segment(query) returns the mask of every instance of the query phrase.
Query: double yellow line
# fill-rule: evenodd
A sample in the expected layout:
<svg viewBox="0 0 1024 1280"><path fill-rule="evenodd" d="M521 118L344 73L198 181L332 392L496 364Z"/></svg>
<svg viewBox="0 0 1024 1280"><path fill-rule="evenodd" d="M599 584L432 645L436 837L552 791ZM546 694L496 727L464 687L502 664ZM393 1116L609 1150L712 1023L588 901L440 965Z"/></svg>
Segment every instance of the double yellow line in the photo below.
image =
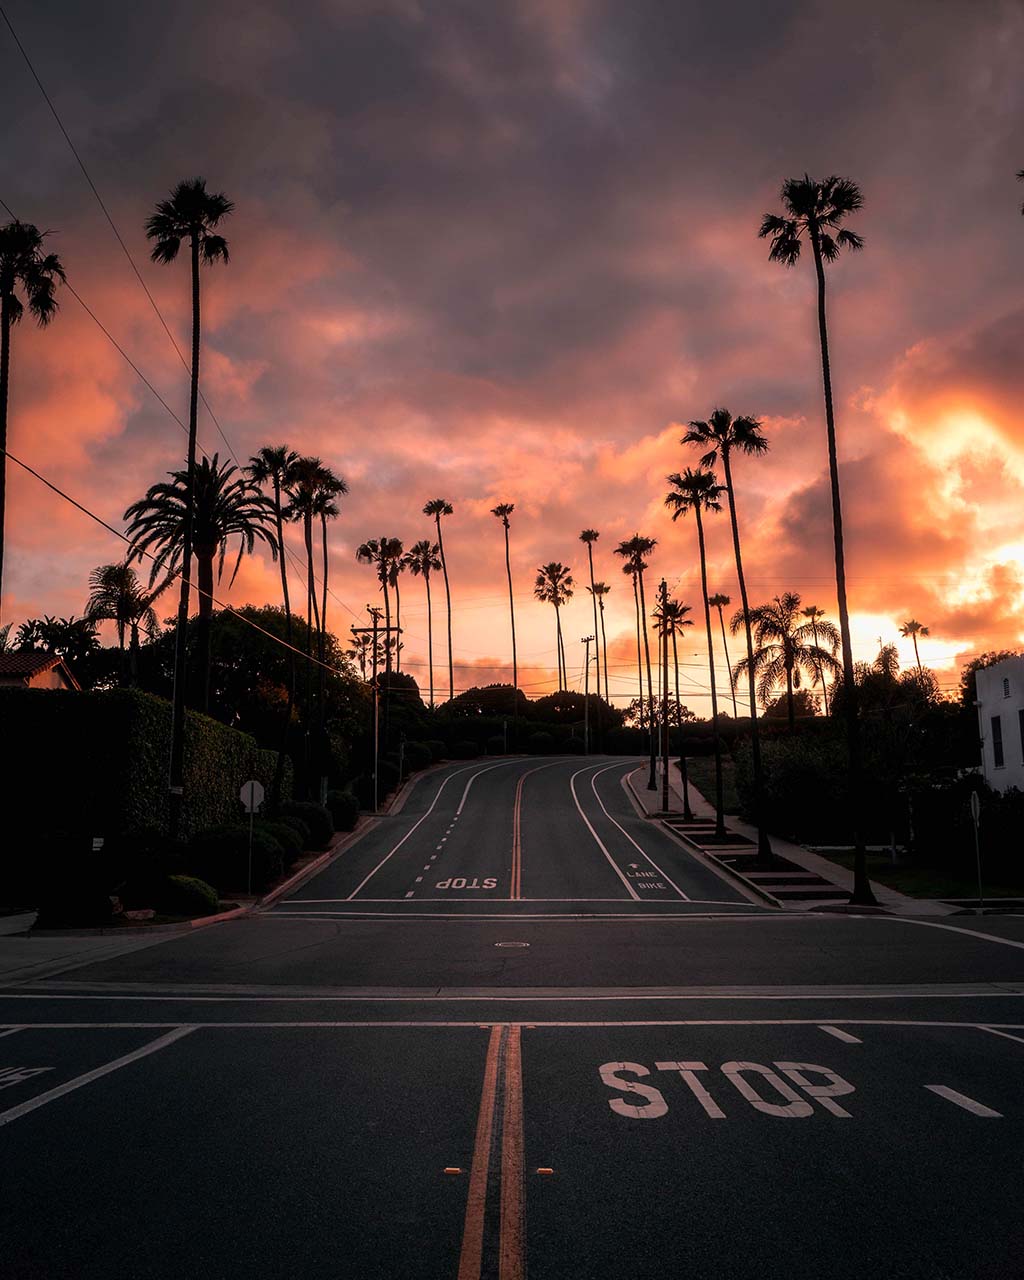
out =
<svg viewBox="0 0 1024 1280"><path fill-rule="evenodd" d="M480 1280L484 1263L484 1242L487 1223L498 1214L497 1273L499 1280L523 1280L525 1273L525 1231L523 1101L520 1026L492 1026L488 1049L474 1147L458 1275L458 1280ZM491 1168L497 1153L498 1194L488 1197L488 1184L494 1185ZM488 1265L488 1274L493 1274L493 1265Z"/></svg>

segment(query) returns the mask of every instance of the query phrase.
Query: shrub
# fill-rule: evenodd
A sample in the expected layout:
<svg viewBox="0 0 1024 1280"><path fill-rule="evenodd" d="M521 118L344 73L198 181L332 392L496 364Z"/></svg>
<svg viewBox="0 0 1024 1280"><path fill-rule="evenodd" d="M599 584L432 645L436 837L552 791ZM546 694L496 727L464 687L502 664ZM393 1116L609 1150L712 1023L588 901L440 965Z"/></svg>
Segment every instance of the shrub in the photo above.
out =
<svg viewBox="0 0 1024 1280"><path fill-rule="evenodd" d="M219 908L218 894L207 882L191 876L175 875L165 878L152 905L161 914L182 916L191 919L214 914Z"/></svg>
<svg viewBox="0 0 1024 1280"><path fill-rule="evenodd" d="M561 749L568 754L582 754L585 746L583 739L573 736L566 740Z"/></svg>
<svg viewBox="0 0 1024 1280"><path fill-rule="evenodd" d="M311 848L312 837L310 827L302 818L287 814L282 814L273 818L275 824L290 827L298 836L301 841L301 849Z"/></svg>
<svg viewBox="0 0 1024 1280"><path fill-rule="evenodd" d="M331 812L335 830L340 831L351 831L355 828L359 814L359 802L354 794L349 790L332 790L327 793L327 806Z"/></svg>
<svg viewBox="0 0 1024 1280"><path fill-rule="evenodd" d="M486 745L486 751L488 755L499 755L504 753L505 749L505 741L503 735L492 735L487 738Z"/></svg>
<svg viewBox="0 0 1024 1280"><path fill-rule="evenodd" d="M224 825L208 829L193 836L189 846L190 862L194 873L222 894L227 890L245 891L248 883L249 849L249 829L243 825ZM282 874L283 856L280 845L264 831L254 829L252 839L252 884L254 892L261 893Z"/></svg>
<svg viewBox="0 0 1024 1280"><path fill-rule="evenodd" d="M281 847L286 865L290 865L300 857L305 847L305 843L302 838L292 825L285 821L263 820L254 824L254 829L263 831L277 841Z"/></svg>
<svg viewBox="0 0 1024 1280"><path fill-rule="evenodd" d="M437 763L447 759L447 746L443 741L436 739L430 739L424 744L430 751L433 763Z"/></svg>
<svg viewBox="0 0 1024 1280"><path fill-rule="evenodd" d="M478 757L480 753L478 745L472 741L466 740L461 740L454 743L451 749L450 755L452 759L459 760L465 760L474 759Z"/></svg>
<svg viewBox="0 0 1024 1280"><path fill-rule="evenodd" d="M410 741L405 744L404 756L409 772L415 772L426 768L433 763L434 758L430 746L425 743L417 741Z"/></svg>
<svg viewBox="0 0 1024 1280"><path fill-rule="evenodd" d="M396 789L400 782L399 768L396 759L385 759L380 760L379 773L379 793L382 798Z"/></svg>
<svg viewBox="0 0 1024 1280"><path fill-rule="evenodd" d="M312 848L321 848L328 843L334 830L331 814L327 808L316 803L292 801L282 807L282 814L301 818L309 828Z"/></svg>
<svg viewBox="0 0 1024 1280"><path fill-rule="evenodd" d="M548 754L553 750L554 740L553 735L545 731L535 731L528 736L527 743L527 749L532 754Z"/></svg>

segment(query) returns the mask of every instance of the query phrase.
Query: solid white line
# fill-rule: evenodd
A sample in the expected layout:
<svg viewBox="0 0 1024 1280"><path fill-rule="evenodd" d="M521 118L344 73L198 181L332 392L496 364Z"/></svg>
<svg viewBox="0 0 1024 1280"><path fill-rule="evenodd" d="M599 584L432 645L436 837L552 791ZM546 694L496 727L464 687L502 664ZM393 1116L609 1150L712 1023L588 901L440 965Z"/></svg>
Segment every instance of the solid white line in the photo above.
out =
<svg viewBox="0 0 1024 1280"><path fill-rule="evenodd" d="M522 759L517 758L512 760L501 761L481 769L468 780L455 814L456 819L461 815L473 784L479 776L498 768L507 767L513 764L522 764L527 762Z"/></svg>
<svg viewBox="0 0 1024 1280"><path fill-rule="evenodd" d="M1024 950L1024 941L1018 941L969 929L914 917L896 916L881 916L876 918L906 924L935 928L960 934L1018 949Z"/></svg>
<svg viewBox="0 0 1024 1280"><path fill-rule="evenodd" d="M5 1125L38 1108L129 1064L158 1051L196 1030L194 1025L180 1026L146 1045L111 1062L83 1074L48 1091L0 1113L0 1126Z"/></svg>
<svg viewBox="0 0 1024 1280"><path fill-rule="evenodd" d="M861 1040L837 1027L830 1025L820 1025L819 1029L846 1043L861 1044Z"/></svg>
<svg viewBox="0 0 1024 1280"><path fill-rule="evenodd" d="M596 786L597 778L610 771L621 766L612 765L595 773L591 778L592 789L597 800L606 817L613 823L633 846L676 891L683 900L690 901L689 897L653 860L610 813L598 793Z"/></svg>
<svg viewBox="0 0 1024 1280"><path fill-rule="evenodd" d="M0 1038L14 1034L26 1028L21 1025L14 1026L0 1032Z"/></svg>
<svg viewBox="0 0 1024 1280"><path fill-rule="evenodd" d="M705 921L758 920L762 918L742 911L725 913L701 912L647 914L637 913L530 913L491 911L487 912L377 911L289 911L276 914L271 918L278 922L294 920L364 920L398 919L409 923L442 919L487 921L507 923L546 921L587 924L598 923L634 923L678 925ZM446 898L439 894L433 897L420 898L419 903L447 902ZM397 908L402 905L401 900L392 900Z"/></svg>
<svg viewBox="0 0 1024 1280"><path fill-rule="evenodd" d="M541 1020L530 1018L529 1022L517 1023L513 1020L497 1019L482 1024L479 1017L474 1019L330 1020L276 1020L192 1022L186 1028L175 1022L139 1021L105 1022L57 1022L29 1024L25 1030L152 1029L175 1028L174 1033L99 1070L101 1075L151 1052L193 1030L299 1029L429 1028L460 1027L479 1029L483 1025L504 1024L525 1026L529 1029L542 1029L680 1027L743 1027L788 1026L799 1027L817 1025L813 1019L779 1019L627 1020ZM886 1027L961 1030L978 1030L978 1025L971 1022L850 1019L845 1025ZM60 1087L62 1093L87 1081L85 1076ZM946 1096L953 1091L943 1086L922 1086ZM96 1078L96 1073L88 1073L90 1078Z"/></svg>
<svg viewBox="0 0 1024 1280"><path fill-rule="evenodd" d="M1024 1037L1012 1035L1005 1031L995 1029L993 1026L987 1025L978 1029L1019 1043L1024 1044Z"/></svg>
<svg viewBox="0 0 1024 1280"><path fill-rule="evenodd" d="M579 801L575 788L575 779L588 768L594 767L588 766L571 775L569 782L571 793L579 814L610 865L624 885L632 899L639 901L639 895L622 872L604 844L586 815Z"/></svg>
<svg viewBox="0 0 1024 1280"><path fill-rule="evenodd" d="M938 1085L925 1085L924 1088L949 1101L975 1115L987 1118L1002 1118L1002 1114L946 1086Z"/></svg>
<svg viewBox="0 0 1024 1280"><path fill-rule="evenodd" d="M442 988L426 993L395 993L364 989L344 994L290 995L252 994L247 987L239 992L223 992L216 994L145 994L118 992L29 992L4 995L7 1000L95 1001L214 1003L248 1002L271 1003L455 1003L478 1002L511 1003L553 1003L557 1004L679 1002L763 1001L781 1003L805 1000L834 1001L838 1000L921 999L975 999L990 996L1009 998L1005 992L989 991L950 994L945 992L925 993L902 989L883 992L833 991L802 991L792 994L724 988L657 990L645 992L609 991L580 995L559 992L544 994L513 994L500 990ZM998 1027L1010 1030L1024 1030L1022 1023L995 1024L971 1021L956 1024L986 1031ZM833 1019L829 1025L848 1024L856 1019ZM822 1026L819 1018L795 1020ZM21 1029L39 1025L19 1023Z"/></svg>
<svg viewBox="0 0 1024 1280"><path fill-rule="evenodd" d="M584 897L560 898L535 897L516 899L516 903L615 903L622 904L622 898L588 898ZM727 900L686 899L695 905L707 905L740 906L749 911L751 904L738 902L734 899ZM347 902L348 898L333 898L331 899L289 899L288 903L307 905L335 905ZM375 904L389 903L397 904L402 900L393 898L371 898L365 897L360 899L360 903ZM498 911L497 915L502 918L519 918L518 914ZM762 917L768 913L757 911L758 917ZM800 917L796 917L794 912L794 918L806 918L808 913L803 913ZM772 913L771 919L781 918L776 913ZM660 900L667 902L670 907L674 900ZM509 899L499 899L503 904ZM672 913L666 910L666 917Z"/></svg>

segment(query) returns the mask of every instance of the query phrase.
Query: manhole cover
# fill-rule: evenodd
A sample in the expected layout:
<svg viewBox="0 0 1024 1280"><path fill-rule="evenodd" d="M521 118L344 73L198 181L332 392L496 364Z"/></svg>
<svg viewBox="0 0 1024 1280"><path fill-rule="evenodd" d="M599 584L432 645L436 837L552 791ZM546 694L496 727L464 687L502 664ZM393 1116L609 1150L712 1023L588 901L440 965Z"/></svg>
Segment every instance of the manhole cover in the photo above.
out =
<svg viewBox="0 0 1024 1280"><path fill-rule="evenodd" d="M513 941L509 942L498 942L493 945L498 948L526 948L530 945L528 942L518 941Z"/></svg>

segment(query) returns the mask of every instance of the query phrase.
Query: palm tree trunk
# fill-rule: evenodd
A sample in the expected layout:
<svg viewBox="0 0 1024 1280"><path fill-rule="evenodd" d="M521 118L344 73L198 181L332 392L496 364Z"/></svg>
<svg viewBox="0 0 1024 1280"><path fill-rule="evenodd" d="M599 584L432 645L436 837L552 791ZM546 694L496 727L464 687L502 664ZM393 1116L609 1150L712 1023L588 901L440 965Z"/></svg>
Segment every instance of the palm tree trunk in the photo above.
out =
<svg viewBox="0 0 1024 1280"><path fill-rule="evenodd" d="M795 733L795 716L794 703L793 672L791 667L787 666L786 670L787 688L787 703L788 723L790 734Z"/></svg>
<svg viewBox="0 0 1024 1280"><path fill-rule="evenodd" d="M693 816L689 798L687 761L685 753L684 730L680 697L678 647L677 649L677 633L674 627L672 633L672 645L673 651L675 696L677 712L677 727L679 735L679 764L682 784L683 804L683 816L685 821L692 821Z"/></svg>
<svg viewBox="0 0 1024 1280"><path fill-rule="evenodd" d="M508 523L504 523L506 569L509 594L513 668L513 744L516 745L518 738L518 683L517 660L517 645L515 623L513 585L510 562L510 533Z"/></svg>
<svg viewBox="0 0 1024 1280"><path fill-rule="evenodd" d="M724 838L726 834L724 823L724 803L721 746L718 729L717 716L717 692L713 651L711 614L708 594L705 544L702 520L699 505L694 505L698 535L702 590L706 627L706 634L709 657L709 669L712 710L712 732L715 758L716 822L715 834L717 838Z"/></svg>
<svg viewBox="0 0 1024 1280"><path fill-rule="evenodd" d="M916 632L912 634L913 645L915 653L916 664L918 669L919 677L922 673L922 670L918 647L917 635Z"/></svg>
<svg viewBox="0 0 1024 1280"><path fill-rule="evenodd" d="M284 771L284 764L295 701L297 680L297 667L293 644L293 633L285 547L283 531L283 512L281 498L281 476L274 472L274 495L275 517L282 585L282 593L285 616L286 640L289 647L289 681L288 696L271 787L270 810L275 813L280 805Z"/></svg>
<svg viewBox="0 0 1024 1280"><path fill-rule="evenodd" d="M318 646L319 668L318 699L318 761L321 783L321 794L318 798L322 804L325 789L324 780L327 774L328 757L326 731L326 627L329 563L328 552L328 535L326 515L321 510L322 572L321 609L318 622L319 642Z"/></svg>
<svg viewBox="0 0 1024 1280"><path fill-rule="evenodd" d="M401 634L400 595L399 575L396 571L394 585L396 601L396 622L395 664L396 672L401 672L401 651L402 647Z"/></svg>
<svg viewBox="0 0 1024 1280"><path fill-rule="evenodd" d="M129 685L133 688L138 684L138 662L139 644L138 627L137 623L132 623L130 629L129 654Z"/></svg>
<svg viewBox="0 0 1024 1280"><path fill-rule="evenodd" d="M212 596L214 581L213 567L216 547L196 546L198 600L197 635L197 687L199 708L209 715L213 600Z"/></svg>
<svg viewBox="0 0 1024 1280"><path fill-rule="evenodd" d="M637 573L639 584L641 617L643 621L643 634L648 692L648 718L649 724L650 758L649 778L647 790L657 790L656 775L656 723L657 719L653 691L652 674L644 588L643 574L642 570Z"/></svg>
<svg viewBox="0 0 1024 1280"><path fill-rule="evenodd" d="M0 449L3 453L0 457L0 617L2 617L2 598L6 499L7 439L11 325L10 296L5 289L0 302Z"/></svg>
<svg viewBox="0 0 1024 1280"><path fill-rule="evenodd" d="M818 232L811 230L818 290L818 318L825 406L833 521L837 595L842 649L844 686L843 702L846 721L850 779L850 815L854 841L854 886L850 901L860 905L877 905L867 874L865 845L861 828L860 813L863 800L863 771L858 710L857 688L855 679L846 588L842 515L826 315L825 275Z"/></svg>
<svg viewBox="0 0 1024 1280"><path fill-rule="evenodd" d="M450 586L442 535L440 513L435 517L438 536L438 544L445 587L447 618L447 633L449 680L449 704L454 700L453 651L452 644L452 615Z"/></svg>
<svg viewBox="0 0 1024 1280"><path fill-rule="evenodd" d="M605 701L611 706L610 699L608 677L607 646L606 640L605 617L605 609L602 598L600 601L600 611L601 633L602 651L605 687Z"/></svg>
<svg viewBox="0 0 1024 1280"><path fill-rule="evenodd" d="M635 571L632 576L633 583L635 610L639 695L639 726L642 732L645 726L644 703L643 669L640 630L640 605L637 578Z"/></svg>
<svg viewBox="0 0 1024 1280"><path fill-rule="evenodd" d="M433 653L432 628L432 610L430 586L430 574L428 569L424 574L428 614L428 665L429 671L430 709L434 711Z"/></svg>
<svg viewBox="0 0 1024 1280"><path fill-rule="evenodd" d="M724 617L721 604L718 609L723 640L723 648L725 659L725 663L727 670L730 674L730 688L734 713L734 718L738 720L738 714L735 687L735 683L731 676L732 669L729 658L727 644L726 630L724 622Z"/></svg>
<svg viewBox="0 0 1024 1280"><path fill-rule="evenodd" d="M598 641L598 606L597 597L594 588L595 584L593 560L592 543L588 542L587 547L591 594L592 598L593 619L595 642L594 646L595 654L595 686L600 700L601 678L600 651ZM599 723L598 734L600 741L601 727Z"/></svg>
<svg viewBox="0 0 1024 1280"><path fill-rule="evenodd" d="M824 678L824 669L819 664L818 671L818 675L822 690L823 708L823 715L828 716L829 710L827 690ZM813 641L816 649L820 648L816 627L816 621L813 617L811 621Z"/></svg>
<svg viewBox="0 0 1024 1280"><path fill-rule="evenodd" d="M564 691L567 685L565 668L564 663L564 649L561 624L560 619L560 608L558 604L555 604L556 620L556 637L559 685L559 692Z"/></svg>
<svg viewBox="0 0 1024 1280"><path fill-rule="evenodd" d="M307 579L306 586L307 628L305 644L305 652L307 657L306 670L305 701L303 717L304 769L304 792L307 798L311 795L310 778L311 755L310 728L312 709L312 640L314 629L314 614L316 610L316 596L313 566L312 527L312 512L310 507L303 512L303 524L304 542L307 560Z"/></svg>

